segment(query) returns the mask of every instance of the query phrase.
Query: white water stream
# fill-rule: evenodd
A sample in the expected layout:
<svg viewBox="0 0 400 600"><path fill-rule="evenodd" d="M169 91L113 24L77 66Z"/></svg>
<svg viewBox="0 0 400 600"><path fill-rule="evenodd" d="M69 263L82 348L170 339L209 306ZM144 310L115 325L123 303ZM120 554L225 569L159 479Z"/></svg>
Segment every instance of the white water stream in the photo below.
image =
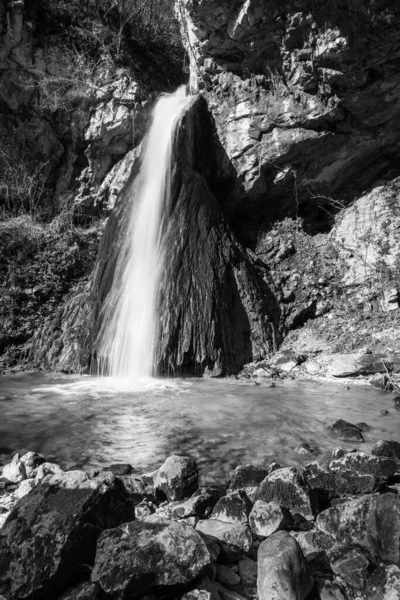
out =
<svg viewBox="0 0 400 600"><path fill-rule="evenodd" d="M165 219L169 212L170 198L172 141L175 125L192 99L186 95L185 86L181 86L174 94L161 97L154 109L150 130L146 141L142 165L137 186L138 193L132 199L132 210L125 246L122 254L125 258L118 281L114 283L106 304L103 318L104 322L99 352L99 362L101 374L138 380L151 377L153 373L154 349L157 324L157 293L160 271L162 267L164 252L162 240Z"/></svg>

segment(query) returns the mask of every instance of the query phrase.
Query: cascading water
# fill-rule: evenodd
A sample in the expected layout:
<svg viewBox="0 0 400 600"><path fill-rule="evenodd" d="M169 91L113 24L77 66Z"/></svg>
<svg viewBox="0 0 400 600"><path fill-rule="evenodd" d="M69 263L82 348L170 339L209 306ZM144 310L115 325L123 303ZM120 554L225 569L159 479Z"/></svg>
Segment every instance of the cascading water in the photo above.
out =
<svg viewBox="0 0 400 600"><path fill-rule="evenodd" d="M122 256L123 262L120 266L118 275L104 307L103 321L98 356L100 374L138 379L152 376L157 317L157 293L160 271L162 267L164 251L162 241L165 219L169 212L170 196L172 140L176 124L191 100L187 95L185 86L181 86L174 94L163 96L155 106L151 125L147 139L137 188L138 192L132 200L132 211Z"/></svg>

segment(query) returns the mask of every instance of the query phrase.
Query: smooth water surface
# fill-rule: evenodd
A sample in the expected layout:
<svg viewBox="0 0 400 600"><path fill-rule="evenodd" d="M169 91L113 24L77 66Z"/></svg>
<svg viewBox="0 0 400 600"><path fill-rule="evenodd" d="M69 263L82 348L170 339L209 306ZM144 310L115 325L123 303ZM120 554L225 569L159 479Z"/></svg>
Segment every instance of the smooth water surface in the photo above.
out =
<svg viewBox="0 0 400 600"><path fill-rule="evenodd" d="M264 465L277 460L282 466L306 464L314 458L295 451L304 442L323 452L338 446L353 448L355 444L347 444L331 438L325 428L340 417L354 423L365 421L372 429L365 433L366 443L358 445L359 449L369 451L378 438L400 440L400 411L395 408L392 395L367 388L311 382L284 382L271 389L268 383L257 386L252 382L229 380L144 380L133 387L122 380L38 373L0 376L0 460L5 463L14 452L37 451L67 467L74 465L93 467L119 462L130 462L138 471L151 470L159 466L173 452L191 453L199 464L202 483L224 483L235 465L249 463ZM389 410L389 415L380 415L383 409Z"/></svg>

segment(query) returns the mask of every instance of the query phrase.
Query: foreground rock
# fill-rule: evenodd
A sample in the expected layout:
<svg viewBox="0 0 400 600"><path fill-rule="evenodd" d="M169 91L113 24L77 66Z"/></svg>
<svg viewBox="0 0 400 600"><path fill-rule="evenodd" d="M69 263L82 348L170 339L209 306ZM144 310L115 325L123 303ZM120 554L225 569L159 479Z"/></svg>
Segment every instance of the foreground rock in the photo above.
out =
<svg viewBox="0 0 400 600"><path fill-rule="evenodd" d="M357 544L366 550L374 559L389 564L400 565L400 496L390 493L380 495L374 494L365 496L339 504L324 511L317 518L317 526L319 530L331 536L339 543L348 545Z"/></svg>
<svg viewBox="0 0 400 600"><path fill-rule="evenodd" d="M0 532L0 593L8 600L17 600L30 597L53 598L87 575L88 568L94 563L97 537L105 527L117 525L133 518L133 504L125 494L122 486L112 474L103 475L90 479L87 474L81 471L71 471L58 475L48 476L14 507Z"/></svg>
<svg viewBox="0 0 400 600"><path fill-rule="evenodd" d="M285 532L277 532L262 543L259 548L258 555L258 594L259 600L302 600L309 594L314 584L307 563L297 542L291 535Z"/></svg>
<svg viewBox="0 0 400 600"><path fill-rule="evenodd" d="M201 521L197 524L196 529L203 534L217 539L220 544L223 556L228 560L237 560L250 550L253 540L250 529L247 525L229 523L212 519Z"/></svg>
<svg viewBox="0 0 400 600"><path fill-rule="evenodd" d="M287 509L292 513L297 513L307 517L312 517L315 509L315 501L312 496L312 492L296 468L281 468L268 475L258 488L256 495L256 499L266 502L275 502L279 505Z"/></svg>
<svg viewBox="0 0 400 600"><path fill-rule="evenodd" d="M181 500L190 496L198 488L198 476L197 465L192 457L174 455L169 457L156 473L154 479L154 488L164 493L169 501Z"/></svg>
<svg viewBox="0 0 400 600"><path fill-rule="evenodd" d="M139 597L155 586L169 586L188 583L197 577L205 567L211 563L211 556L206 545L200 536L193 528L154 515L137 522L127 523L119 527L105 531L100 536L97 547L95 564L92 574L92 581L98 583L104 592L113 596L120 595L124 597Z"/></svg>

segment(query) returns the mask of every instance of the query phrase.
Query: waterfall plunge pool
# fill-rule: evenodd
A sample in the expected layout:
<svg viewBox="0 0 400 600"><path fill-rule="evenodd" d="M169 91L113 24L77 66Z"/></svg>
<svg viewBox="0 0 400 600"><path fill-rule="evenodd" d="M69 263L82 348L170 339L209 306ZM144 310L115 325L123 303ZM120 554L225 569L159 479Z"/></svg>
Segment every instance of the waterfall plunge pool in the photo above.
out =
<svg viewBox="0 0 400 600"><path fill-rule="evenodd" d="M378 439L392 439L400 441L400 411L394 407L393 395L368 388L302 381L286 381L269 388L269 383L256 386L253 382L226 379L146 380L133 385L126 381L85 376L69 376L51 373L26 373L0 376L0 463L8 462L15 452L36 451L68 468L74 465L85 468L120 463L130 463L139 473L159 467L167 456L175 452L191 454L198 462L202 484L225 484L236 465L250 463L261 466L277 460L282 466L303 465L315 459L312 455L297 452L302 444L308 444L321 453L339 446L353 449L354 443L345 443L330 437L325 429L339 417L354 423L365 422L372 428L364 434L366 442L357 446L367 453ZM382 410L388 410L390 414L382 415Z"/></svg>

